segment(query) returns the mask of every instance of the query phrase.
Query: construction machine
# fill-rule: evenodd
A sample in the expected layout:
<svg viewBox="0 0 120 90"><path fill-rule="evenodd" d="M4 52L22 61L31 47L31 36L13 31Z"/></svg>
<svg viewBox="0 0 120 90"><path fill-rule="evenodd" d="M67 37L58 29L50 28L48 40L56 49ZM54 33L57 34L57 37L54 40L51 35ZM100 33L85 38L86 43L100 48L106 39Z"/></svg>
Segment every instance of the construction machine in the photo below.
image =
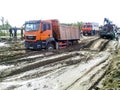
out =
<svg viewBox="0 0 120 90"><path fill-rule="evenodd" d="M116 25L112 23L113 22L108 19L109 18L104 18L104 22L103 26L102 26L100 31L99 34L101 38L114 39L118 39L117 30L116 26L117 27Z"/></svg>

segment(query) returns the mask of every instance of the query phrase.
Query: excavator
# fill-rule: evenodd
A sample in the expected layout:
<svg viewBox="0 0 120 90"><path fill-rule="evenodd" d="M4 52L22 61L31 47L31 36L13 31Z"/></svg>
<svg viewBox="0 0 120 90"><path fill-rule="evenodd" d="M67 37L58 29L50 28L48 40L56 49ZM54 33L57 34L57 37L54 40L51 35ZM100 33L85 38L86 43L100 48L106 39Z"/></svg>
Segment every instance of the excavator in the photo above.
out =
<svg viewBox="0 0 120 90"><path fill-rule="evenodd" d="M118 40L117 30L117 26L116 25L112 23L113 22L108 19L109 18L104 18L104 22L103 26L102 26L99 34L100 36L100 38L105 38L113 40L114 39Z"/></svg>

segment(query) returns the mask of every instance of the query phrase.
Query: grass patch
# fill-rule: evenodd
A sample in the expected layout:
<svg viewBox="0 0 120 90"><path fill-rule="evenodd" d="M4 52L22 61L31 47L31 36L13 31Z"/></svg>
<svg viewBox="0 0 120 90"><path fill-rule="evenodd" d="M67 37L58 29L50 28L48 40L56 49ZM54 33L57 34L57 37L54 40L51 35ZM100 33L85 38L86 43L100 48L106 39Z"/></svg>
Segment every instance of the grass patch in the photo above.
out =
<svg viewBox="0 0 120 90"><path fill-rule="evenodd" d="M112 62L110 66L108 71L107 72L106 77L105 75L105 80L103 82L103 87L99 90L120 90L120 51L117 56L116 54L116 58L115 56L112 60Z"/></svg>

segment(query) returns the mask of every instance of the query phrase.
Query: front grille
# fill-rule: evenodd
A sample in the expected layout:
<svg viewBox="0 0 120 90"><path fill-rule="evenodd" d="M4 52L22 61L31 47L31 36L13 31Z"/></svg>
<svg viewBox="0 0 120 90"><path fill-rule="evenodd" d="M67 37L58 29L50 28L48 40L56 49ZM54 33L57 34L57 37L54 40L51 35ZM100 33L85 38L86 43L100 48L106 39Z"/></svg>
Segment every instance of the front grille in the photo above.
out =
<svg viewBox="0 0 120 90"><path fill-rule="evenodd" d="M26 36L26 39L29 40L36 40L36 36Z"/></svg>

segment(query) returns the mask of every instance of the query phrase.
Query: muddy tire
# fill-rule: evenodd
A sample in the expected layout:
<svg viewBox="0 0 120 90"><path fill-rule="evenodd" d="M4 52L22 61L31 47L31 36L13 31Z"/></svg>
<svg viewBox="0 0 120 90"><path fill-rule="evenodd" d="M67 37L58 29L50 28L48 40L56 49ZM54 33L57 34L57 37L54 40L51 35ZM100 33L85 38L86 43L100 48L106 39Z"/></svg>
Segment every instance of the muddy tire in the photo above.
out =
<svg viewBox="0 0 120 90"><path fill-rule="evenodd" d="M54 50L55 48L53 44L48 44L46 49L49 50Z"/></svg>
<svg viewBox="0 0 120 90"><path fill-rule="evenodd" d="M83 32L83 35L86 36L86 34L87 33Z"/></svg>
<svg viewBox="0 0 120 90"><path fill-rule="evenodd" d="M100 38L104 38L104 36L100 35Z"/></svg>

